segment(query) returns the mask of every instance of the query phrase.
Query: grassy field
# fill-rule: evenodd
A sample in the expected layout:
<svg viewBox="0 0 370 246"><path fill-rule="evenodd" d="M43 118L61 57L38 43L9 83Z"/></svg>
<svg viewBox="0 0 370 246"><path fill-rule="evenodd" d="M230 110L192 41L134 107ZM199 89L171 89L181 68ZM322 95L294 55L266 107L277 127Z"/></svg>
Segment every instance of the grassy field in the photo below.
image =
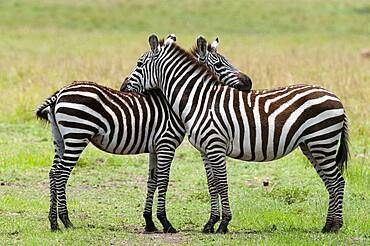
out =
<svg viewBox="0 0 370 246"><path fill-rule="evenodd" d="M157 1L101 0L93 1L12 0L0 2L0 242L6 245L43 245L54 244L77 245L116 245L207 244L211 245L276 244L317 245L370 244L370 110L369 106L370 84L370 60L360 57L361 49L370 47L370 3L366 1L333 0L215 1ZM204 169L199 154L185 141L178 150L172 167L168 199L167 214L172 223L180 232L172 235L143 233L144 222L141 216L146 191L147 155L113 156L89 146L82 156L69 181L67 192L71 219L78 228L54 233L50 232L47 218L49 205L48 172L53 156L50 128L35 120L33 110L42 100L61 87L75 80L93 80L118 89L120 82L131 70L139 56L148 49L147 36L154 32L161 36L176 32L179 45L191 48L200 33L211 39L219 34L221 42L219 50L234 64L253 79L255 89L266 88L304 82L324 86L337 94L344 103L350 122L351 151L352 157L345 176L347 183L344 200L344 226L339 234L324 234L320 232L325 222L328 197L323 184L310 164L298 151L278 161L257 164L229 159L228 166L231 207L234 215L227 235L203 235L201 230L209 215L209 200ZM264 188L261 182L268 178L271 184Z"/></svg>

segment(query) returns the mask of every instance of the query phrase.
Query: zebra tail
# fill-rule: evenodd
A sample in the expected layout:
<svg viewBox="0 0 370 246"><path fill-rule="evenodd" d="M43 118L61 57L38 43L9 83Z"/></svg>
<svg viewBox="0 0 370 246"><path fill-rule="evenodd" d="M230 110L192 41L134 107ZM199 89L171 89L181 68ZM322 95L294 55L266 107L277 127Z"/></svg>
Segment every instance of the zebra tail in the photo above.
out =
<svg viewBox="0 0 370 246"><path fill-rule="evenodd" d="M348 121L346 115L344 118L344 122L341 134L340 144L337 155L336 156L336 162L342 174L344 173L344 172L347 168L347 162L349 158L350 154L348 144L349 140L348 131Z"/></svg>
<svg viewBox="0 0 370 246"><path fill-rule="evenodd" d="M58 96L59 91L58 91L53 94L53 95L48 98L41 104L36 108L35 113L37 118L39 119L48 121L48 116L49 110L46 109L49 107L50 107L54 106L57 99L57 94Z"/></svg>

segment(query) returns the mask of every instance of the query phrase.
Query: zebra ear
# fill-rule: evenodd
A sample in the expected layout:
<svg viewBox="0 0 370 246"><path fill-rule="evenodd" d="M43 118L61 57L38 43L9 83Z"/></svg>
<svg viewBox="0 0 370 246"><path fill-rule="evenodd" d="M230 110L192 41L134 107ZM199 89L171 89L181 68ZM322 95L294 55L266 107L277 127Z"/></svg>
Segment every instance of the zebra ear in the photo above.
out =
<svg viewBox="0 0 370 246"><path fill-rule="evenodd" d="M158 51L158 44L159 46L158 37L154 34L153 34L149 36L149 42L151 49L153 53L157 53Z"/></svg>
<svg viewBox="0 0 370 246"><path fill-rule="evenodd" d="M215 41L212 42L211 47L211 51L217 52L215 51L217 51L217 47L219 44L219 37L217 36L215 40Z"/></svg>
<svg viewBox="0 0 370 246"><path fill-rule="evenodd" d="M207 43L206 39L201 36L200 35L197 39L197 47L198 53L200 57L200 59L204 59L206 57L207 51Z"/></svg>
<svg viewBox="0 0 370 246"><path fill-rule="evenodd" d="M175 34L172 34L168 35L168 36L164 43L166 45L170 44L174 42L176 42L176 35Z"/></svg>

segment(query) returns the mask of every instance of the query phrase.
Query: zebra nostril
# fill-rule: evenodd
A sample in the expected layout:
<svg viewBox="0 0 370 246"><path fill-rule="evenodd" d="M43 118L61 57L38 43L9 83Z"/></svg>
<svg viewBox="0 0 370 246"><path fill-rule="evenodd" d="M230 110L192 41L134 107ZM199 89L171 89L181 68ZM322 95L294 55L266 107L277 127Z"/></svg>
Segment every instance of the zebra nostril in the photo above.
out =
<svg viewBox="0 0 370 246"><path fill-rule="evenodd" d="M239 72L237 75L238 79L239 77L240 82L244 84L244 86L242 86L243 90L249 91L250 89L251 91L252 85L252 81L249 76L248 76L243 73Z"/></svg>
<svg viewBox="0 0 370 246"><path fill-rule="evenodd" d="M239 73L238 76L241 80L245 82L252 83L251 79L246 75L243 73Z"/></svg>

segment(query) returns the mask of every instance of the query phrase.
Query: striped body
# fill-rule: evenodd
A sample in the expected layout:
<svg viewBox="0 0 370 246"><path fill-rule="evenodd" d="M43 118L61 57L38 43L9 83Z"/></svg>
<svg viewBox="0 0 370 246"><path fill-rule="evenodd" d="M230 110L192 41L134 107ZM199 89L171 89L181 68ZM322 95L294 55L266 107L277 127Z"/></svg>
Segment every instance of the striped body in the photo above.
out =
<svg viewBox="0 0 370 246"><path fill-rule="evenodd" d="M154 91L145 97L132 93L125 93L110 89L92 82L76 82L63 88L56 96L56 101L54 112L55 119L59 126L60 132L67 144L69 136L73 139L85 139L93 144L98 148L109 153L122 154L154 153L168 133L174 137L168 140L172 146L177 147L182 141L184 134L184 130L182 124L175 124L179 121L169 120L173 116L163 97L159 95L161 91ZM167 121L167 125L162 123Z"/></svg>
<svg viewBox="0 0 370 246"><path fill-rule="evenodd" d="M217 232L226 234L231 215L229 204L225 156L251 161L268 161L280 158L288 154L298 146L311 162L325 185L329 193L329 206L326 223L323 231L338 231L342 224L342 205L344 186L345 182L341 174L347 162L349 152L347 143L348 139L346 116L341 102L334 94L320 87L307 85L298 85L270 90L262 91L241 92L220 84L216 77L209 73L181 48L175 44L169 43L147 52L139 58L140 62L128 78L127 90L141 93L146 90L157 88L161 90L171 106L174 112L183 122L190 141L202 154L206 169L211 199L211 215L203 230L205 232L213 232L213 226L221 218L216 197L221 199L222 209L222 220L218 228ZM156 37L149 37L151 47L156 47ZM337 145L340 139L340 144L337 152ZM155 74L151 71L160 71Z"/></svg>
<svg viewBox="0 0 370 246"><path fill-rule="evenodd" d="M226 155L235 158L248 161L271 161L287 155L299 145L328 132L332 132L333 140L338 140L344 121L344 109L339 99L332 93L320 87L308 85L294 85L294 86L264 91L253 91L246 93L224 86L218 86L217 89L207 91L208 102L200 102L195 97L189 99L185 107L200 113L189 119L189 114L182 113L186 128L191 142L200 149L211 141L207 136L211 131L215 131L226 147ZM202 121L203 129L195 119L200 115L205 115ZM208 105L198 109L198 105L204 104ZM183 96L188 98L188 94Z"/></svg>

